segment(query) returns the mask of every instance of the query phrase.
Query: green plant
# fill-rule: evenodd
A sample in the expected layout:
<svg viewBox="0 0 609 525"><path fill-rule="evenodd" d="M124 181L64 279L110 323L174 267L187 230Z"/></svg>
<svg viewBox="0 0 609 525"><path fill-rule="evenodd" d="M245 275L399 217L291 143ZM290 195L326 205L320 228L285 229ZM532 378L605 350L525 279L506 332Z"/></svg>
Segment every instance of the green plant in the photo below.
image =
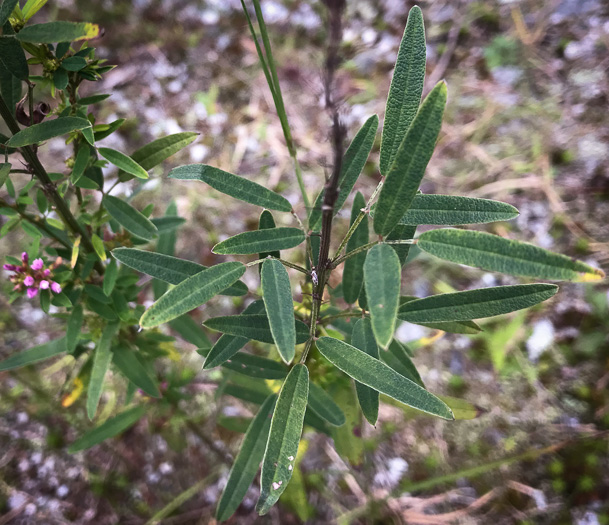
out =
<svg viewBox="0 0 609 525"><path fill-rule="evenodd" d="M228 261L209 268L174 257L176 232L184 221L171 206L164 216L152 217L152 206L140 211L105 187L101 169L107 161L120 169L117 183L147 179L149 170L196 139L196 133L183 133L159 139L129 155L95 144L121 127L122 121L99 125L89 108L109 95L79 97L80 83L96 80L111 68L98 60L86 41L98 33L97 25L60 22L26 25L41 2L30 0L21 9L15 0L0 3L1 94L0 111L12 137L1 137L5 161L0 168L0 180L8 195L0 201L0 213L7 217L0 235L20 227L33 240L27 251L5 264L15 286L8 299L38 297L45 312L55 305L66 323L66 336L8 357L0 363L0 370L10 370L67 352L79 361L73 389L63 402L69 406L86 387L86 414L94 420L110 366L127 378L124 410L90 430L68 448L71 452L88 448L127 429L147 413L148 398L161 398L154 409L170 413L180 398L180 386L190 378L158 378L154 364L166 355L173 338L156 328L167 323L205 357L205 370L221 366L225 372L224 392L260 406L247 431L218 507L217 518L224 521L235 511L262 464L259 512L264 515L279 498L293 475L303 424L334 437L336 445L347 457L357 448L352 430L360 413L372 424L376 424L381 394L422 412L448 420L476 411L459 400L432 395L425 387L406 347L393 338L398 319L449 332L475 334L481 330L474 320L530 307L553 296L558 290L554 284L521 284L442 294L421 299L401 295L401 278L411 244L416 243L423 252L452 262L520 276L549 280L598 280L604 273L579 261L526 244L481 232L453 228L432 230L415 237L417 225L461 225L510 220L518 210L503 202L443 195L423 195L418 190L439 134L448 91L443 81L436 85L421 104L425 73L425 37L421 10L411 9L399 52L387 104L380 154L381 181L367 201L361 193L354 195L349 229L330 255L336 231L335 216L349 198L374 145L379 117L371 116L343 152L344 132L332 93L341 37L342 1L326 0L329 14L328 59L326 63L326 105L332 120L333 170L311 207L300 169L268 36L258 0L253 0L259 35L244 3L244 11L280 120L307 217L281 195L247 179L207 165L185 165L170 171L169 178L202 182L227 195L262 208L258 230L243 232L216 244L214 254L255 256L252 262ZM214 344L188 313L219 294L232 296L257 295L240 280L248 268L260 266L261 298L250 303L241 314L206 319L205 328L222 334ZM48 173L36 155L40 143L65 134L74 151L67 163L69 173ZM153 277L154 304L146 310L139 302L138 271ZM300 273L307 294L295 310L289 270ZM34 102L35 85L48 88L57 101L55 109ZM276 227L271 211L293 215L293 227ZM294 262L282 258L281 250L305 246ZM329 290L330 274L342 268L342 285ZM23 156L27 170L14 169L8 160ZM257 341L255 354L240 351L249 341ZM29 65L41 65L42 75L29 75ZM32 175L25 185L14 184L17 176ZM27 97L20 99L23 82L27 87ZM56 118L44 119L51 108ZM370 239L370 218L375 235Z"/></svg>

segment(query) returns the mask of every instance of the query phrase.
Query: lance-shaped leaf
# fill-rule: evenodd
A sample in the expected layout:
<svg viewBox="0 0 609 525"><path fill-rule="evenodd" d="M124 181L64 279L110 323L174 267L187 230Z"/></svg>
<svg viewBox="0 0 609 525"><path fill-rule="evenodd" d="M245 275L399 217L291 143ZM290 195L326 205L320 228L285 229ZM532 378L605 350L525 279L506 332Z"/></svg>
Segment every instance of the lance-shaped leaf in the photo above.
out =
<svg viewBox="0 0 609 525"><path fill-rule="evenodd" d="M161 395L156 382L149 374L137 357L134 351L123 345L114 348L112 359L113 362L125 377L149 396L160 399Z"/></svg>
<svg viewBox="0 0 609 525"><path fill-rule="evenodd" d="M316 343L318 349L322 355L338 368L354 379L386 395L418 410L449 420L453 420L453 415L449 408L438 398L412 381L404 377L385 364L364 352L348 344L333 338L323 336Z"/></svg>
<svg viewBox="0 0 609 525"><path fill-rule="evenodd" d="M108 420L83 435L67 448L69 453L75 453L89 448L123 432L132 426L144 416L146 410L146 406L138 406L127 410Z"/></svg>
<svg viewBox="0 0 609 525"><path fill-rule="evenodd" d="M248 179L224 171L214 167L202 164L191 164L172 169L168 177L181 180L198 180L206 183L216 190L243 201L266 208L279 211L290 212L292 207L289 201L282 196Z"/></svg>
<svg viewBox="0 0 609 525"><path fill-rule="evenodd" d="M138 271L146 274L165 282L176 285L208 268L205 266L186 260L159 253L130 248L118 248L112 251L112 255L122 263ZM247 287L242 281L238 281L220 293L223 295L240 296L247 294Z"/></svg>
<svg viewBox="0 0 609 525"><path fill-rule="evenodd" d="M453 321L430 323L413 323L433 329L451 333L468 334L475 334L481 332L482 328L478 324L471 320L466 320L462 321ZM400 296L400 307L409 302L420 299L415 296ZM399 317L399 310L398 312L398 319Z"/></svg>
<svg viewBox="0 0 609 525"><path fill-rule="evenodd" d="M203 323L207 328L227 334L243 337L266 343L274 344L274 341L266 314L259 315L239 315L218 317L209 319ZM295 320L296 332L296 344L302 344L309 338L309 330L306 324L299 320Z"/></svg>
<svg viewBox="0 0 609 525"><path fill-rule="evenodd" d="M379 359L379 353L378 346L373 333L370 319L365 318L357 321L353 329L351 343L356 348L366 353L375 359ZM379 409L379 401L380 395L377 391L355 380L355 386L358 400L364 416L371 425L376 425Z"/></svg>
<svg viewBox="0 0 609 525"><path fill-rule="evenodd" d="M87 392L86 408L88 417L92 420L95 415L103 389L106 373L110 365L112 358L111 345L113 340L119 329L119 324L115 322L111 322L104 327L99 341L95 349L90 379Z"/></svg>
<svg viewBox="0 0 609 525"><path fill-rule="evenodd" d="M150 220L124 200L118 198L110 195L106 195L103 200L103 204L110 216L128 231L134 235L146 240L151 240L159 232Z"/></svg>
<svg viewBox="0 0 609 525"><path fill-rule="evenodd" d="M420 225L453 225L485 223L510 220L518 216L518 210L509 204L503 202L486 199L457 196L416 194L413 200L411 206L401 218L399 224L415 226Z"/></svg>
<svg viewBox="0 0 609 525"><path fill-rule="evenodd" d="M14 354L0 362L0 372L15 369L41 361L66 352L66 339L63 337L58 339L39 345L33 347L25 351Z"/></svg>
<svg viewBox="0 0 609 525"><path fill-rule="evenodd" d="M185 218L177 216L163 216L165 217L154 218L150 220L155 226L160 234L173 232L186 222Z"/></svg>
<svg viewBox="0 0 609 525"><path fill-rule="evenodd" d="M13 76L18 80L28 81L29 71L27 60L23 48L13 35L0 35L0 61L4 66L3 75ZM3 87L9 79L3 77ZM14 113L14 107L10 107L12 113ZM11 91L14 89L11 84Z"/></svg>
<svg viewBox="0 0 609 525"><path fill-rule="evenodd" d="M346 260L344 264L343 277L343 296L346 302L351 304L356 302L362 289L363 277L363 268L366 257L366 252L361 252ZM346 252L348 253L368 243L369 237L368 218L364 217L347 243ZM351 223L352 225L359 214L361 209L365 207L366 203L362 194L359 191L354 198L353 205L351 212Z"/></svg>
<svg viewBox="0 0 609 525"><path fill-rule="evenodd" d="M602 270L590 266L580 261L525 243L482 232L456 229L440 229L426 232L419 237L418 246L426 252L449 261L507 274L554 280L593 281L602 279L606 276Z"/></svg>
<svg viewBox="0 0 609 525"><path fill-rule="evenodd" d="M259 218L258 230L277 228L272 214L269 210L263 210ZM271 257L280 258L280 252L277 250L270 252L263 252L259 253L259 258L263 259L270 255ZM259 266L261 272L261 266Z"/></svg>
<svg viewBox="0 0 609 525"><path fill-rule="evenodd" d="M227 239L215 245L212 249L213 253L224 255L231 254L245 255L292 248L302 243L305 239L305 235L301 229L288 227L282 227L278 228L250 231L241 233Z"/></svg>
<svg viewBox="0 0 609 525"><path fill-rule="evenodd" d="M227 360L232 358L249 340L249 338L225 334L224 333L217 341L206 356L206 358L203 369L210 369L223 364ZM261 299L252 303L243 311L242 315L264 314L265 310L264 303Z"/></svg>
<svg viewBox="0 0 609 525"><path fill-rule="evenodd" d="M399 305L400 287L401 281L400 277L401 267L398 256L390 246L385 244L378 244L368 251L364 266L364 278L368 308L370 312L372 328L376 339L380 346L385 348L391 340L395 329L397 312Z"/></svg>
<svg viewBox="0 0 609 525"><path fill-rule="evenodd" d="M387 349L382 351L380 356L382 360L398 373L422 387L422 388L426 388L409 354L401 343L394 339L390 344Z"/></svg>
<svg viewBox="0 0 609 525"><path fill-rule="evenodd" d="M415 6L409 12L407 23L399 49L389 93L386 108L381 145L380 162L380 171L385 176L394 160L400 143L407 132L417 112L420 102L424 83L426 64L426 54L425 33L422 13L419 7Z"/></svg>
<svg viewBox="0 0 609 525"><path fill-rule="evenodd" d="M204 348L211 348L212 344L205 332L202 328L201 325L188 315L185 314L169 322L169 326L174 330L186 341L198 347L199 349Z"/></svg>
<svg viewBox="0 0 609 525"><path fill-rule="evenodd" d="M101 156L120 169L140 179L148 179L149 176L146 170L130 157L119 151L109 148L101 147L97 149Z"/></svg>
<svg viewBox="0 0 609 525"><path fill-rule="evenodd" d="M9 147L17 148L33 144L66 134L73 131L81 130L92 126L88 120L81 118L68 116L42 122L28 127L20 131L11 137L6 144Z"/></svg>
<svg viewBox="0 0 609 525"><path fill-rule="evenodd" d="M95 38L99 35L99 26L91 23L79 23L63 21L55 21L46 23L36 24L24 27L17 35L17 39L23 42L38 44L39 43L50 44L54 43L69 42Z"/></svg>
<svg viewBox="0 0 609 525"><path fill-rule="evenodd" d="M288 365L295 356L296 332L293 302L289 278L286 268L276 259L266 259L262 265L261 282L264 303L273 339L281 357Z"/></svg>
<svg viewBox="0 0 609 525"><path fill-rule="evenodd" d="M65 343L67 352L70 353L74 351L77 345L81 331L84 316L82 304L78 303L73 309L67 321Z"/></svg>
<svg viewBox="0 0 609 525"><path fill-rule="evenodd" d="M261 492L256 507L257 512L261 515L265 515L277 501L287 486L291 478L302 432L304 418L307 405L309 384L309 372L304 364L296 364L288 375L280 391L272 417L270 430L261 471Z"/></svg>
<svg viewBox="0 0 609 525"><path fill-rule="evenodd" d="M228 520L236 510L245 496L258 471L261 462L263 458L268 438L273 410L276 400L276 395L272 395L267 398L250 424L248 428L238 454L229 473L228 478L216 510L216 520L221 521Z"/></svg>
<svg viewBox="0 0 609 525"><path fill-rule="evenodd" d="M393 162L390 166L376 207L376 213L373 223L376 234L386 236L394 228L411 205L421 181L428 163L432 156L441 126L444 109L447 97L447 90L445 82L439 82L425 99L397 151Z"/></svg>
<svg viewBox="0 0 609 525"><path fill-rule="evenodd" d="M345 416L341 408L336 404L332 398L324 389L310 381L309 385L308 406L314 413L325 421L334 426L342 426L346 421Z"/></svg>
<svg viewBox="0 0 609 525"><path fill-rule="evenodd" d="M170 230L164 231L162 226L153 222L159 231L159 236L156 245L156 251L159 253L170 256L174 256L177 238L175 230ZM152 284L154 299L156 300L166 292L168 288L168 284L166 282L156 279ZM173 201L169 203L166 209L164 218L175 218L177 215L177 208L176 203Z"/></svg>
<svg viewBox="0 0 609 525"><path fill-rule="evenodd" d="M222 364L222 367L251 377L265 379L282 379L287 375L288 371L287 367L282 363L263 357L245 353L239 352Z"/></svg>
<svg viewBox="0 0 609 525"><path fill-rule="evenodd" d="M398 317L402 320L418 323L426 323L452 321L461 321L495 316L530 307L552 297L559 290L555 284L535 284L517 285L493 287L460 292L441 294L409 302L400 307Z"/></svg>
<svg viewBox="0 0 609 525"><path fill-rule="evenodd" d="M157 139L135 151L130 157L145 170L150 170L194 141L199 134L195 132L181 132Z"/></svg>
<svg viewBox="0 0 609 525"><path fill-rule="evenodd" d="M222 263L202 271L195 275L183 281L165 294L146 311L140 320L141 328L151 328L172 320L205 303L234 283L245 273L245 266L238 262Z"/></svg>
<svg viewBox="0 0 609 525"><path fill-rule="evenodd" d="M373 145L378 126L379 120L377 115L373 115L364 124L354 138L344 155L338 186L339 192L334 208L333 215L335 216L340 210L344 204L364 167ZM316 200L310 215L310 228L314 230L320 228L321 214L321 208L326 190L322 190Z"/></svg>

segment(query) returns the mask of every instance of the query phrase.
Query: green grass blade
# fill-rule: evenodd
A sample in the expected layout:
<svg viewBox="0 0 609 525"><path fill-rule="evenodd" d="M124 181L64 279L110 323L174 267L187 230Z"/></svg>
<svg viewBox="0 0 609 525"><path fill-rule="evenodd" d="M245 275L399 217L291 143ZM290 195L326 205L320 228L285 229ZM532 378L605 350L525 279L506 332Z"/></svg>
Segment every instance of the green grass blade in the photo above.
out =
<svg viewBox="0 0 609 525"><path fill-rule="evenodd" d="M33 347L25 351L14 354L0 362L0 372L15 369L42 361L66 352L66 338L63 337L58 339L39 345Z"/></svg>
<svg viewBox="0 0 609 525"><path fill-rule="evenodd" d="M86 433L78 439L71 445L67 449L68 453L75 453L92 447L123 432L132 426L144 416L146 410L146 406L138 406L127 410L108 420Z"/></svg>
<svg viewBox="0 0 609 525"><path fill-rule="evenodd" d="M125 201L110 195L106 195L103 200L103 204L110 216L129 232L136 236L146 240L152 240L154 236L158 233L157 229L151 221L140 212Z"/></svg>
<svg viewBox="0 0 609 525"><path fill-rule="evenodd" d="M75 131L91 127L91 123L88 120L76 117L60 117L55 119L42 122L38 124L35 124L20 131L11 137L6 144L7 147L16 148L34 144Z"/></svg>
<svg viewBox="0 0 609 525"><path fill-rule="evenodd" d="M176 285L208 268L208 267L186 260L159 253L152 252L131 248L117 248L111 252L115 258L122 263L138 271L170 284ZM240 296L247 294L248 290L246 285L242 281L238 281L220 293L223 295Z"/></svg>
<svg viewBox="0 0 609 525"><path fill-rule="evenodd" d="M346 343L330 337L322 337L315 343L321 354L338 368L354 379L386 395L418 410L449 420L454 419L452 413L445 403L412 381L404 377L385 364L364 352Z"/></svg>
<svg viewBox="0 0 609 525"><path fill-rule="evenodd" d="M218 191L245 202L266 208L279 211L290 212L292 207L289 201L282 196L250 180L214 167L202 164L193 164L179 167L172 170L169 175L170 178L182 180L196 180L204 182Z"/></svg>
<svg viewBox="0 0 609 525"><path fill-rule="evenodd" d="M100 339L95 349L90 379L87 392L86 408L89 419L92 420L95 416L103 388L105 377L110 365L112 359L111 344L119 329L119 323L113 322L106 325L102 332Z"/></svg>
<svg viewBox="0 0 609 525"><path fill-rule="evenodd" d="M229 262L216 265L188 278L166 293L145 312L140 320L141 328L151 328L172 320L192 310L205 303L235 282L245 273L245 266L238 262Z"/></svg>
<svg viewBox="0 0 609 525"><path fill-rule="evenodd" d="M346 260L344 264L342 284L343 284L343 296L346 302L351 304L356 302L361 291L364 274L363 268L366 257L366 252L361 252ZM348 253L369 242L369 233L368 218L364 217L347 243L346 252ZM352 208L350 226L354 223L359 214L361 209L365 207L366 203L362 194L358 192L354 199Z"/></svg>
<svg viewBox="0 0 609 525"><path fill-rule="evenodd" d="M216 520L221 521L228 520L234 513L245 496L257 473L265 451L271 423L271 419L277 396L272 395L267 398L250 424L244 438L237 456L229 473L228 478L216 510Z"/></svg>
<svg viewBox="0 0 609 525"><path fill-rule="evenodd" d="M112 361L125 377L148 395L155 398L160 398L161 396L157 383L149 374L137 357L135 352L125 346L119 345L113 352Z"/></svg>
<svg viewBox="0 0 609 525"><path fill-rule="evenodd" d="M243 337L270 344L275 344L266 314L246 315L241 315L227 316L217 317L209 319L203 323L207 328L227 334ZM302 344L309 338L309 330L307 325L300 320L296 320L296 344Z"/></svg>
<svg viewBox="0 0 609 525"><path fill-rule="evenodd" d="M374 143L379 120L377 115L373 115L364 124L354 138L344 155L341 171L339 178L339 193L333 212L334 216L339 212L352 190L358 178L364 167ZM321 208L325 193L323 190L318 196L311 211L309 222L310 228L314 230L320 228L321 214Z"/></svg>
<svg viewBox="0 0 609 525"><path fill-rule="evenodd" d="M257 512L261 515L265 515L277 501L287 486L291 478L303 427L303 422L307 405L309 385L309 372L304 364L296 364L288 375L280 391L271 421L271 426L263 461L261 475L261 492L256 507Z"/></svg>
<svg viewBox="0 0 609 525"><path fill-rule="evenodd" d="M424 85L426 62L426 48L423 16L420 8L416 6L409 11L407 23L399 49L387 102L381 143L380 162L380 171L385 176L394 160L402 139L406 134L418 110Z"/></svg>
<svg viewBox="0 0 609 525"><path fill-rule="evenodd" d="M592 281L602 280L605 276L604 271L592 267L580 261L525 243L482 232L456 229L440 229L426 232L419 237L418 246L426 252L449 261L481 268L485 270L549 280Z"/></svg>
<svg viewBox="0 0 609 525"><path fill-rule="evenodd" d="M364 265L364 276L367 304L370 313L372 328L376 339L379 345L384 348L390 343L395 330L397 314L399 303L401 279L401 266L398 256L390 246L385 244L374 245L367 253Z"/></svg>
<svg viewBox="0 0 609 525"><path fill-rule="evenodd" d="M141 179L148 179L149 176L146 170L130 157L119 151L105 147L99 147L98 151L100 155L121 170Z"/></svg>
<svg viewBox="0 0 609 525"><path fill-rule="evenodd" d="M309 387L308 406L314 413L328 423L334 426L341 426L347 421L341 408L337 405L329 394L322 388L314 383L310 382Z"/></svg>
<svg viewBox="0 0 609 525"><path fill-rule="evenodd" d="M419 323L427 323L453 321L463 321L494 316L503 314L533 306L552 297L558 290L557 285L547 284L527 284L523 285L500 286L460 292L441 294L409 302L400 307L398 314L398 318L405 321Z"/></svg>
<svg viewBox="0 0 609 525"><path fill-rule="evenodd" d="M375 359L379 359L379 350L372 329L370 319L366 318L357 321L353 329L351 343L356 348L366 353ZM371 425L375 426L378 418L380 394L377 391L355 380L356 395L363 414L366 419Z"/></svg>
<svg viewBox="0 0 609 525"><path fill-rule="evenodd" d="M394 228L411 205L423 177L428 163L432 156L441 126L444 109L447 97L447 90L445 82L440 82L433 89L422 104L407 133L396 153L394 162L390 165L376 208L376 214L374 218L374 229L377 234L385 236Z"/></svg>
<svg viewBox="0 0 609 525"><path fill-rule="evenodd" d="M295 354L296 332L293 302L289 277L286 268L276 259L266 259L262 265L261 280L263 298L270 327L276 346L282 359L288 364L293 360Z"/></svg>
<svg viewBox="0 0 609 525"><path fill-rule="evenodd" d="M281 227L272 229L250 231L238 234L223 241L217 244L212 248L212 252L217 254L226 255L232 254L243 255L255 254L261 252L267 252L292 248L302 243L305 239L305 235L300 228Z"/></svg>

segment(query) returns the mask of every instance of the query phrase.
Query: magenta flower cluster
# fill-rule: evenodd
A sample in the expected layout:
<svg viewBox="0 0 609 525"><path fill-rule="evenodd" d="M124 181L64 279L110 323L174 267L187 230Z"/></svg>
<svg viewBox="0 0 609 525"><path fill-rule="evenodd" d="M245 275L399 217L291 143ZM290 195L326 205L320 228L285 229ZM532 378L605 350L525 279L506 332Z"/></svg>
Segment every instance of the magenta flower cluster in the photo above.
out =
<svg viewBox="0 0 609 525"><path fill-rule="evenodd" d="M40 258L35 259L30 265L28 254L24 251L21 256L22 265L18 266L10 264L4 264L3 268L9 271L16 272L10 277L10 281L15 285L13 291L21 291L26 290L27 296L31 299L37 295L39 290L51 289L54 293L59 294L62 290L60 285L56 282L52 280L53 275L51 271L61 264L61 258L59 258L45 269L44 261Z"/></svg>

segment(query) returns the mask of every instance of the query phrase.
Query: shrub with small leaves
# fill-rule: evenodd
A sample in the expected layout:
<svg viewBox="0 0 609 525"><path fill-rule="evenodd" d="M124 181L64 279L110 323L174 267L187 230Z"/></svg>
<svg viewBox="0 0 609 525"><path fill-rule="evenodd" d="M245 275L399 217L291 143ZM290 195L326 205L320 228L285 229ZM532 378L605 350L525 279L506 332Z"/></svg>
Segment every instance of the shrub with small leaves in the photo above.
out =
<svg viewBox="0 0 609 525"><path fill-rule="evenodd" d="M351 457L340 431L362 416L373 426L377 421L381 393L420 412L451 422L463 412L464 401L435 395L426 389L406 347L394 338L400 320L456 334L476 334L480 329L475 320L531 307L554 296L559 288L553 283L529 283L447 293L423 298L401 295L401 282L409 249L414 244L429 256L490 271L543 280L594 281L605 277L602 271L580 261L518 241L456 226L511 220L519 213L508 203L460 196L422 194L419 188L439 136L447 97L447 85L440 81L421 102L425 79L426 47L422 11L412 7L398 54L384 117L379 163L380 183L368 197L353 190L375 143L379 120L375 114L366 121L343 153L343 130L330 91L327 95L335 156L332 173L311 205L297 158L268 35L258 0L252 0L257 27L245 3L244 12L277 110L303 201L295 207L281 194L243 177L201 163L173 168L167 178L190 181L260 208L259 228L237 234L214 245L212 253L235 258L209 267L174 257L177 231L184 222L173 203L162 216L149 207L139 210L129 200L111 193L120 181L139 188L149 177L148 171L195 140L197 133L185 132L161 138L129 154L97 144L117 130L125 121L98 122L92 107L104 101L110 94L81 97L78 90L83 82L95 82L113 67L98 59L88 41L100 33L96 24L63 22L29 24L42 2L0 1L0 112L11 136L1 136L0 213L4 218L0 237L20 227L31 241L21 258L9 257L3 267L13 287L8 299L38 300L46 313L52 304L66 325L64 337L9 356L0 363L0 371L14 369L68 352L81 366L62 405L72 406L85 391L87 416L94 421L110 368L125 378L124 409L80 437L68 450L83 450L121 433L153 410L171 410L180 398L181 381L161 376L154 364L168 355L173 340L165 325L196 346L205 359L204 370L222 366L223 392L260 407L249 424L217 508L217 519L228 520L243 499L261 464L259 514L267 513L287 487L295 469L303 426L333 436L340 454ZM241 313L194 322L189 313L218 295L243 296L253 299ZM63 137L72 150L63 173L48 173L38 158L38 150L53 137ZM337 59L342 2L328 2L330 29L329 57ZM260 290L249 290L241 278L259 265ZM119 170L114 184L109 186L100 169L109 163ZM336 214L355 195L348 226ZM48 88L57 105L35 101L39 89ZM337 61L328 60L326 88L331 89ZM293 220L292 225L276 227L273 212ZM342 286L328 288L330 275L342 274ZM304 293L297 303L292 290L298 279ZM419 225L450 226L426 231L415 237ZM157 301L146 309L141 300L152 293ZM29 74L32 65L41 66L41 75ZM140 274L147 274L153 280L140 284ZM337 243L333 234L347 230Z"/></svg>

